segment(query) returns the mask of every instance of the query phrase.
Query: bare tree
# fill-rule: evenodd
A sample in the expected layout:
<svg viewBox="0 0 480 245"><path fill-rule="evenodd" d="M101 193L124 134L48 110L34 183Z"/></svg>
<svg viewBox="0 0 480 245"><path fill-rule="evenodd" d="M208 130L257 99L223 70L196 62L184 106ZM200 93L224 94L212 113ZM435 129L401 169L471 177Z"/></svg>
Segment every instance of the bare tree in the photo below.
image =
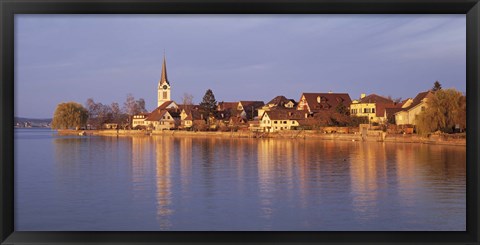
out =
<svg viewBox="0 0 480 245"><path fill-rule="evenodd" d="M193 95L192 95L188 93L184 93L182 99L182 103L185 107L186 110L190 110L192 108L193 104L193 97L194 99Z"/></svg>
<svg viewBox="0 0 480 245"><path fill-rule="evenodd" d="M131 116L136 114L143 113L147 111L145 108L145 100L142 98L138 99L140 100L135 100L134 96L131 94L127 94L127 97L125 103L124 101L124 105L123 109L126 114Z"/></svg>

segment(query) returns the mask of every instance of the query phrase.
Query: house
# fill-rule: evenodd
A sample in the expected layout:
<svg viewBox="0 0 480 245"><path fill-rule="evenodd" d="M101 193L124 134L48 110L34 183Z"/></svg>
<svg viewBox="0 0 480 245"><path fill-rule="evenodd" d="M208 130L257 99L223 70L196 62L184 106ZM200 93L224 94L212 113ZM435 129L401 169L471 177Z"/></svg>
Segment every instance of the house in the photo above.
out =
<svg viewBox="0 0 480 245"><path fill-rule="evenodd" d="M274 132L278 131L287 130L297 129L306 120L310 113L306 110L298 110L294 108L290 109L284 108L278 108L269 111L265 111L265 112L260 119L260 128L265 132Z"/></svg>
<svg viewBox="0 0 480 245"><path fill-rule="evenodd" d="M237 111L237 107L239 103L240 102L225 102L221 101L223 102L219 102L217 106L217 120L221 120L223 122L227 122L229 121L231 116L239 115L241 112L242 111Z"/></svg>
<svg viewBox="0 0 480 245"><path fill-rule="evenodd" d="M158 117L158 113L163 110L176 110L180 111L178 105L173 101L168 101L164 102L153 111L150 113L143 113L137 114L132 117L132 128L147 128L151 123L152 125L155 123L152 123L152 118L156 118ZM154 116L151 114L155 112ZM146 119L150 117L149 121Z"/></svg>
<svg viewBox="0 0 480 245"><path fill-rule="evenodd" d="M235 115L233 113L232 116L237 116L238 116L245 120L252 120L256 117L258 116L258 109L263 107L265 105L263 101L239 101L237 105L236 111Z"/></svg>
<svg viewBox="0 0 480 245"><path fill-rule="evenodd" d="M116 123L104 123L102 126L103 129L118 129L120 128L118 124Z"/></svg>
<svg viewBox="0 0 480 245"><path fill-rule="evenodd" d="M268 111L272 109L273 108L293 108L298 104L292 99L288 99L284 96L277 96L274 98L265 105L262 107L258 109L258 117L261 117L265 111Z"/></svg>
<svg viewBox="0 0 480 245"><path fill-rule="evenodd" d="M160 106L149 114L148 116L145 120L148 126L153 128L155 130L161 130L172 129L178 127L180 124L180 115L181 111L177 108L169 108L165 109Z"/></svg>
<svg viewBox="0 0 480 245"><path fill-rule="evenodd" d="M392 100L375 94L371 94L367 96L362 93L359 100L354 100L350 106L350 115L360 117L367 117L370 123L385 123L387 119L386 114L386 108L397 108L400 106Z"/></svg>
<svg viewBox="0 0 480 245"><path fill-rule="evenodd" d="M429 98L430 98L435 94L431 91L425 91L427 92L422 92L417 95L410 103L407 102L402 109L394 114L395 116L395 123L398 125L416 125L416 119L417 115L423 111L424 111L427 106L427 102Z"/></svg>
<svg viewBox="0 0 480 245"><path fill-rule="evenodd" d="M297 106L297 110L305 110L312 114L324 111L332 111L337 110L341 105L347 110L352 102L352 101L348 93L334 93L330 92L328 93L302 93L299 101Z"/></svg>
<svg viewBox="0 0 480 245"><path fill-rule="evenodd" d="M194 127L195 126L205 127L206 123L205 119L203 119L203 115L199 112L198 108L194 107L192 108L185 108L181 110L180 117L181 122L180 124L180 128L189 129Z"/></svg>
<svg viewBox="0 0 480 245"><path fill-rule="evenodd" d="M395 121L395 113L399 112L399 111L403 110L403 108L409 107L413 101L413 99L412 98L408 98L396 104L395 107L391 108L385 108L385 115L384 117L389 124L396 124Z"/></svg>
<svg viewBox="0 0 480 245"><path fill-rule="evenodd" d="M132 118L132 127L133 129L146 128L148 125L146 121L144 120L148 117L149 113L139 113L141 114L134 115Z"/></svg>

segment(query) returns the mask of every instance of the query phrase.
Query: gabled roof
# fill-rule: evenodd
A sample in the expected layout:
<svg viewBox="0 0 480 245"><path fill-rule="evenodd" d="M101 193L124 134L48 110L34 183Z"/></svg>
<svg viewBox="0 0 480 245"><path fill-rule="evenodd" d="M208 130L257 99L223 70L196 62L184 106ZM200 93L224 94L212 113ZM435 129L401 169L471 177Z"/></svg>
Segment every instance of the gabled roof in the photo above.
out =
<svg viewBox="0 0 480 245"><path fill-rule="evenodd" d="M169 107L178 107L178 105L173 101L167 101L163 103L160 106L155 109L155 110L160 109L167 109Z"/></svg>
<svg viewBox="0 0 480 245"><path fill-rule="evenodd" d="M244 110L247 110L248 108L250 111L253 106L253 109L257 109L264 106L265 105L263 101L239 101L239 103L243 106Z"/></svg>
<svg viewBox="0 0 480 245"><path fill-rule="evenodd" d="M219 102L217 106L217 110L219 111L223 111L227 110L236 109L238 104L238 102L225 102L221 101L223 102Z"/></svg>
<svg viewBox="0 0 480 245"><path fill-rule="evenodd" d="M379 95L375 94L371 94L359 100L359 103L383 103L392 104L394 103L393 100L389 99Z"/></svg>
<svg viewBox="0 0 480 245"><path fill-rule="evenodd" d="M402 108L395 108L391 107L393 108L385 108L385 113L386 111L387 116L390 116L402 110Z"/></svg>
<svg viewBox="0 0 480 245"><path fill-rule="evenodd" d="M178 108L180 111L185 109L186 110L198 109L199 107L199 105L189 104L191 105L187 104L178 104Z"/></svg>
<svg viewBox="0 0 480 245"><path fill-rule="evenodd" d="M421 103L423 99L427 98L433 95L433 92L429 90L429 91L422 92L418 94L417 95L413 100L411 104L408 107L402 108L402 111L407 111L415 107Z"/></svg>
<svg viewBox="0 0 480 245"><path fill-rule="evenodd" d="M172 117L179 117L181 111L175 103L176 102L171 101L167 101L162 104L150 113L145 120L148 121L157 121L161 120L165 113L170 113L168 114ZM176 107L172 108L167 108L172 104Z"/></svg>
<svg viewBox="0 0 480 245"><path fill-rule="evenodd" d="M305 97L306 103L307 101L308 106L311 111L330 110L334 110L338 105L342 103L346 106L349 107L352 101L348 93L302 93L302 96L299 98ZM317 98L321 99L319 104ZM305 109L303 108L297 108L300 109Z"/></svg>
<svg viewBox="0 0 480 245"><path fill-rule="evenodd" d="M160 121L162 118L168 111L159 107L156 108L158 109L156 109L149 114L145 120L146 121Z"/></svg>
<svg viewBox="0 0 480 245"><path fill-rule="evenodd" d="M194 107L195 108L185 108L181 110L184 110L187 115L187 117L183 120L201 120L203 119L201 115L201 114L198 109Z"/></svg>
<svg viewBox="0 0 480 245"><path fill-rule="evenodd" d="M176 117L180 117L181 111L180 109L176 108L172 108L170 109L166 109L170 115L170 116L174 118Z"/></svg>

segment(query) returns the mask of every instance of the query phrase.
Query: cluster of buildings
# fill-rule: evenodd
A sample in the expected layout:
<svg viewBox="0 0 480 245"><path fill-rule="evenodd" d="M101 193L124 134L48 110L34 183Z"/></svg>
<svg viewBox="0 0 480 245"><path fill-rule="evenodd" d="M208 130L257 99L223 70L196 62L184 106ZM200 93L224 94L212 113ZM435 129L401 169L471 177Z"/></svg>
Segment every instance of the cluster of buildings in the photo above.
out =
<svg viewBox="0 0 480 245"><path fill-rule="evenodd" d="M215 112L209 115L202 114L200 105L178 104L171 99L171 85L167 76L166 60L164 56L162 67L161 77L159 81L157 90L158 94L157 108L151 112L134 115L132 121L132 128L139 129L167 130L172 129L204 129L224 127L224 128L239 127L257 131L268 132L297 129L308 129L315 125L321 125L325 123L335 115L339 116L360 117L364 119L370 124L379 125L394 124L408 127L416 125L415 119L418 114L426 108L426 101L434 94L430 91L419 93L415 98L411 98L401 101L397 101L375 94L361 94L358 99L352 99L348 93L302 93L298 101L279 95L267 103L260 101L219 102Z"/></svg>

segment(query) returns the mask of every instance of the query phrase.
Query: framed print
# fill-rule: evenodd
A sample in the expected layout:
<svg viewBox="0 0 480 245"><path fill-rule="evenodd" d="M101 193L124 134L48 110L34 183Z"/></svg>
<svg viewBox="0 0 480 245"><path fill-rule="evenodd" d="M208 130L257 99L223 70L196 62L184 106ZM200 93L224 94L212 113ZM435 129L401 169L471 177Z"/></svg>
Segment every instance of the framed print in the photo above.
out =
<svg viewBox="0 0 480 245"><path fill-rule="evenodd" d="M2 21L1 100L1 244L106 243L228 243L427 243L478 244L478 172L479 17L479 1L286 1L138 1L7 1L1 1Z"/></svg>

